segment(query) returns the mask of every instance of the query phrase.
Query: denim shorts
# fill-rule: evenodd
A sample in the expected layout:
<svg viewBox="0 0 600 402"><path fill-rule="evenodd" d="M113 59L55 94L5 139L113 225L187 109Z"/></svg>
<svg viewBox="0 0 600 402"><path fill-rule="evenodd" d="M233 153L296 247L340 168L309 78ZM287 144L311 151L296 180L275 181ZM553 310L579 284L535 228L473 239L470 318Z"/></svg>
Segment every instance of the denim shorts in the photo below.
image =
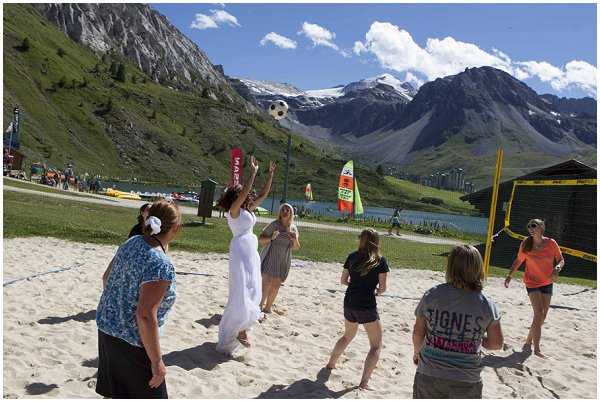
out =
<svg viewBox="0 0 600 402"><path fill-rule="evenodd" d="M526 289L528 294L532 292L534 292L538 291L544 294L552 295L553 293L553 284L549 284L544 286L532 288L527 287Z"/></svg>
<svg viewBox="0 0 600 402"><path fill-rule="evenodd" d="M363 324L373 322L379 320L378 312L376 307L367 309L356 309L349 307L344 307L344 316L346 320L350 322L355 323Z"/></svg>

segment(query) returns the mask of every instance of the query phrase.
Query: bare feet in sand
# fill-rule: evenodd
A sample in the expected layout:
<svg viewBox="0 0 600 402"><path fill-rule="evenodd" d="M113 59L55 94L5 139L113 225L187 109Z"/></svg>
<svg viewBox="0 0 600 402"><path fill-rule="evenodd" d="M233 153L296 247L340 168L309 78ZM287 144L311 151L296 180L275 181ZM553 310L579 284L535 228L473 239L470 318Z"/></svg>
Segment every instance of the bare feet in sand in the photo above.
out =
<svg viewBox="0 0 600 402"><path fill-rule="evenodd" d="M286 310L275 308L274 307L273 312L281 316L286 314Z"/></svg>
<svg viewBox="0 0 600 402"><path fill-rule="evenodd" d="M366 383L361 382L359 385L358 389L364 391L372 391L373 389Z"/></svg>
<svg viewBox="0 0 600 402"><path fill-rule="evenodd" d="M246 331L241 331L238 335L237 339L242 345L243 346L249 348L251 345L247 337L247 335Z"/></svg>
<svg viewBox="0 0 600 402"><path fill-rule="evenodd" d="M328 363L325 367L326 369L331 370L332 370L336 368L335 364Z"/></svg>
<svg viewBox="0 0 600 402"><path fill-rule="evenodd" d="M264 322L267 318L267 316L265 312L262 312L259 317L258 322L260 323Z"/></svg>
<svg viewBox="0 0 600 402"><path fill-rule="evenodd" d="M535 350L537 351L534 351L534 354L539 357L545 359L546 359L549 357L545 355L539 350Z"/></svg>

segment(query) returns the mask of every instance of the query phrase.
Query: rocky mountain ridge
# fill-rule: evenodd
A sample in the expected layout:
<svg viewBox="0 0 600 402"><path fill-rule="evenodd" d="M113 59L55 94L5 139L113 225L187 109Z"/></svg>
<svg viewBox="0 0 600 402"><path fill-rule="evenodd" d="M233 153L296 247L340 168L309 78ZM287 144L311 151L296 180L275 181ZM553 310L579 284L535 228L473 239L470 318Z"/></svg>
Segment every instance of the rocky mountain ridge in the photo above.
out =
<svg viewBox="0 0 600 402"><path fill-rule="evenodd" d="M240 98L228 83L222 71L215 67L204 52L191 40L182 33L163 15L146 4L124 3L36 3L32 5L47 19L53 23L73 40L88 47L99 54L109 53L122 55L131 61L154 81L181 89L193 89L203 91L207 97L218 98L231 102L241 102Z"/></svg>

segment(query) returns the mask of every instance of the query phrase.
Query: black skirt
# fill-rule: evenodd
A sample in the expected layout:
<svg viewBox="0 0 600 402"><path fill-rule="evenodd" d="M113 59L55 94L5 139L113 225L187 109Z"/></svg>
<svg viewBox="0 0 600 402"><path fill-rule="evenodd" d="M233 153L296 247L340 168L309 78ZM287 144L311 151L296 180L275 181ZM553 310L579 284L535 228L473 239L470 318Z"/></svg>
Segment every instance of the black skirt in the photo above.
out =
<svg viewBox="0 0 600 402"><path fill-rule="evenodd" d="M134 346L123 340L106 334L99 330L98 335L99 356L98 369L98 376L96 388L97 393L107 398L120 399L132 399L151 398L168 399L166 380L158 388L151 388L148 384L152 377L151 362L144 348Z"/></svg>

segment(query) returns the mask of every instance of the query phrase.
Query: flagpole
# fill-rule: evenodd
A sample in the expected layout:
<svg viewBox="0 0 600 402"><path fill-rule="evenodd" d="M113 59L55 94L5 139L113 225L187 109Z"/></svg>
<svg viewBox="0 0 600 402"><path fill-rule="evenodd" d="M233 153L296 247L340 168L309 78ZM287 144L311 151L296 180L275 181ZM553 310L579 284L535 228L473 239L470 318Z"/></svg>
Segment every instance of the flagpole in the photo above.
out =
<svg viewBox="0 0 600 402"><path fill-rule="evenodd" d="M353 166L353 195L352 214L352 218L355 219L356 203L356 166Z"/></svg>

